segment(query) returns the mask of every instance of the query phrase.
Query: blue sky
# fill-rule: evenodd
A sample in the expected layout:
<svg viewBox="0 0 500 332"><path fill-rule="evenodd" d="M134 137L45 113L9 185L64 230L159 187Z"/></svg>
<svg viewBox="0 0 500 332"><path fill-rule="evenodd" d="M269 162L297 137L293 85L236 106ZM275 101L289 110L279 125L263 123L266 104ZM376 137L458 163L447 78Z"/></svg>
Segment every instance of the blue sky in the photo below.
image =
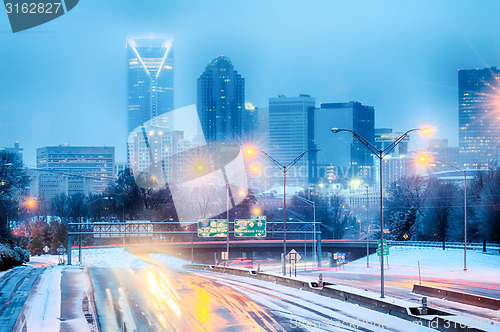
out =
<svg viewBox="0 0 500 332"><path fill-rule="evenodd" d="M457 70L500 66L500 24L498 20L500 1L399 1L395 0L363 1L259 1L182 1L82 0L71 12L42 26L15 34L11 33L6 12L0 12L0 146L11 146L18 140L23 148L26 164L34 165L36 147L61 144L115 146L117 150L117 161L125 161L126 118L125 77L125 42L127 37L155 36L174 38L175 76L175 107L182 107L196 102L196 79L202 73L210 59L222 54L229 57L238 71L246 80L246 99L261 107L267 107L268 99L282 93L292 96L304 93L316 97L317 102L342 102L352 100L375 106L376 127L391 127L400 131L431 123L436 129L435 137L448 138L453 146L458 144Z"/></svg>

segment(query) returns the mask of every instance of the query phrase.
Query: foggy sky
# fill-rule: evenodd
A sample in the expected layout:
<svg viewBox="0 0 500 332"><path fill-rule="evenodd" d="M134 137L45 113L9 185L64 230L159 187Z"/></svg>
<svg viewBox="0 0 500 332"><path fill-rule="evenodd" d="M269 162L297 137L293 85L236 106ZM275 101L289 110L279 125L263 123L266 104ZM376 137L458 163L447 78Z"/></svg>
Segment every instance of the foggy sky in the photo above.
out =
<svg viewBox="0 0 500 332"><path fill-rule="evenodd" d="M436 129L435 138L448 138L453 146L458 144L457 70L500 66L500 24L498 20L500 1L384 1L276 1L257 1L103 0L82 0L72 11L49 23L24 32L12 34L5 11L0 12L0 146L11 146L18 140L24 149L24 160L30 166L35 166L35 148L59 144L116 146L116 161L125 161L126 123L126 71L125 42L128 37L165 37L174 39L174 102L176 108L196 103L196 80L211 59L222 54L228 56L237 70L246 80L246 99L260 107L268 107L268 98L283 94L293 96L304 93L315 97L317 102L343 102L354 100L375 107L375 127L390 127L400 131L429 124Z"/></svg>

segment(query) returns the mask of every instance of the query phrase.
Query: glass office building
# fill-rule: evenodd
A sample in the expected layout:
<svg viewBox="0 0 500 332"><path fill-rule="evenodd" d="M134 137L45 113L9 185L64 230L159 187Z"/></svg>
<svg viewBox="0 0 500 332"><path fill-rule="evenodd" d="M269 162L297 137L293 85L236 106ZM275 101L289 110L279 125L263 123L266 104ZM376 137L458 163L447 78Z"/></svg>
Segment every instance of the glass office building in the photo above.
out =
<svg viewBox="0 0 500 332"><path fill-rule="evenodd" d="M282 95L276 98L269 98L269 154L284 166L291 162L302 153L314 148L313 142L314 136L314 116L315 98L302 94L297 97L289 97ZM316 153L308 153L291 168L287 173L287 185L308 188L310 180L311 169L315 163ZM282 175L278 174L272 182L276 185L282 184ZM274 172L267 172L267 174L274 174Z"/></svg>
<svg viewBox="0 0 500 332"><path fill-rule="evenodd" d="M242 119L242 114L245 108L245 81L238 72L234 70L234 66L229 58L225 56L220 56L211 60L202 75L198 79L197 86L198 98L197 107L202 129L207 142L218 141L238 142L241 138L243 128Z"/></svg>
<svg viewBox="0 0 500 332"><path fill-rule="evenodd" d="M471 169L482 169L489 168L492 164L497 159L500 146L500 93L499 89L500 77L500 71L495 67L490 68L466 70L459 70L458 74L459 102L459 153L460 167Z"/></svg>
<svg viewBox="0 0 500 332"><path fill-rule="evenodd" d="M174 106L173 101L173 42L169 40L159 39L129 39L127 42L127 135L139 126L152 119L173 110ZM161 117L166 121L170 122L174 120L167 117ZM168 126L172 123L165 123L160 125Z"/></svg>
<svg viewBox="0 0 500 332"><path fill-rule="evenodd" d="M374 113L374 106L366 106L359 102L353 101L344 103L321 103L320 108L316 108L314 112L314 143L317 149L321 150L317 155L317 171L315 175L316 180L322 183L329 182L345 182L352 178L363 178L367 183L371 181L373 161L373 157L370 151L357 139L349 132L345 132L333 134L331 128L340 128L352 130L364 138L372 144L375 144Z"/></svg>

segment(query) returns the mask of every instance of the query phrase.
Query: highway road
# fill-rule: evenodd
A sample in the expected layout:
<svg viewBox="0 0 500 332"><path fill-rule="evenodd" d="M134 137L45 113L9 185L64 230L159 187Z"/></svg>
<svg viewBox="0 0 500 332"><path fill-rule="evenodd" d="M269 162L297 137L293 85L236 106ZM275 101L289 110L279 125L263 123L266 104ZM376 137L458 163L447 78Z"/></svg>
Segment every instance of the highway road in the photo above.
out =
<svg viewBox="0 0 500 332"><path fill-rule="evenodd" d="M92 279L94 290L94 298L101 329L105 331L122 331L123 327L127 331L191 331L195 330L204 331L233 330L238 331L251 331L260 328L270 331L279 331L279 324L274 316L264 307L250 301L243 295L221 284L216 283L195 274L181 273L158 266L140 269L122 268L90 267L89 272Z"/></svg>
<svg viewBox="0 0 500 332"><path fill-rule="evenodd" d="M314 331L365 331L406 330L393 328L398 324L402 326L409 323L397 318L308 292L251 279L223 274L177 270L171 269L148 257L140 257L149 261L149 266L137 268L90 266L88 270L92 280L98 317L102 331L279 331L302 331L311 330L305 324L323 322L323 327L313 328ZM392 327L382 326L372 327L369 323L361 323L360 319L382 322L392 321ZM430 329L420 326L412 326L411 331L425 331Z"/></svg>

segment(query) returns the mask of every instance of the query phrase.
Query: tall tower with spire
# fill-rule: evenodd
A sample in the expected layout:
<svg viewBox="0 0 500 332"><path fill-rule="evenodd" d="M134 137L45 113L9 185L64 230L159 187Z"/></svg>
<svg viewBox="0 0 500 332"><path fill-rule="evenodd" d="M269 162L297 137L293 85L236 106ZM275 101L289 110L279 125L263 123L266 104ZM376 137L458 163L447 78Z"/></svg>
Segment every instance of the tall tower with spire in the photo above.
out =
<svg viewBox="0 0 500 332"><path fill-rule="evenodd" d="M173 101L173 72L174 68L173 47L173 43L171 40L159 39L129 39L127 42L127 133L130 134L134 129L148 121L158 116L173 110L174 106ZM169 126L172 120L168 117L163 117L167 123L158 124L164 126Z"/></svg>

